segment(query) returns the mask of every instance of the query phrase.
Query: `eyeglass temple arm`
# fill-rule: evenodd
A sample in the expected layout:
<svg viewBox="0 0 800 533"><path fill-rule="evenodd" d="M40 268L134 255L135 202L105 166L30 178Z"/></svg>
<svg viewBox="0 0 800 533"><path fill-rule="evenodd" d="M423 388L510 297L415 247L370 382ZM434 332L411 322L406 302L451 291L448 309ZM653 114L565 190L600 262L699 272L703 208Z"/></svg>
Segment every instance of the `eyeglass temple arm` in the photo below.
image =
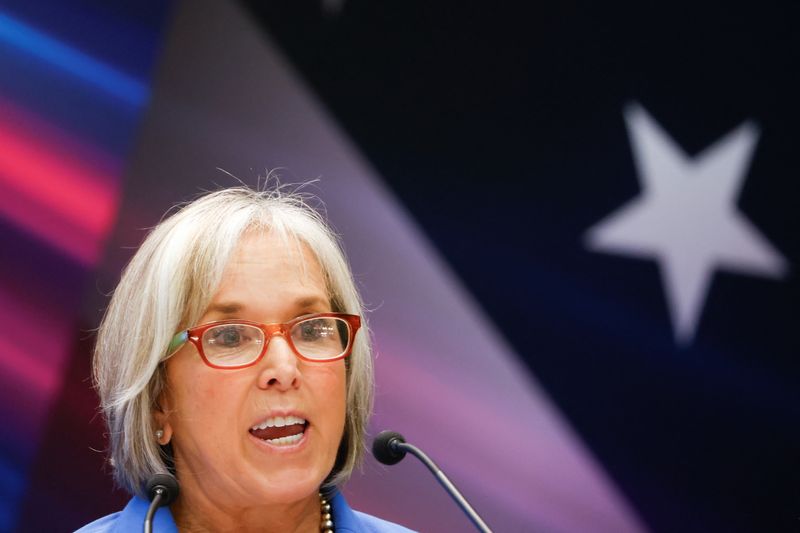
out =
<svg viewBox="0 0 800 533"><path fill-rule="evenodd" d="M178 333L172 338L168 348L168 353L171 354L177 350L181 346L188 341L188 329Z"/></svg>

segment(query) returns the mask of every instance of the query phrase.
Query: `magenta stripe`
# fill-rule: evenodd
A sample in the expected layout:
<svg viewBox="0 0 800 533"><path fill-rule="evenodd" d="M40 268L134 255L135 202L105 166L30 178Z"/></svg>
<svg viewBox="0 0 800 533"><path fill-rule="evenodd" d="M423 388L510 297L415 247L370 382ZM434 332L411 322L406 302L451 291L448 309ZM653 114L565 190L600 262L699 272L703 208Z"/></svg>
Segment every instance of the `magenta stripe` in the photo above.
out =
<svg viewBox="0 0 800 533"><path fill-rule="evenodd" d="M17 108L0 98L0 170L0 215L58 249L86 264L92 264L97 260L102 243L114 220L117 208L119 163L104 153L81 143L35 115Z"/></svg>

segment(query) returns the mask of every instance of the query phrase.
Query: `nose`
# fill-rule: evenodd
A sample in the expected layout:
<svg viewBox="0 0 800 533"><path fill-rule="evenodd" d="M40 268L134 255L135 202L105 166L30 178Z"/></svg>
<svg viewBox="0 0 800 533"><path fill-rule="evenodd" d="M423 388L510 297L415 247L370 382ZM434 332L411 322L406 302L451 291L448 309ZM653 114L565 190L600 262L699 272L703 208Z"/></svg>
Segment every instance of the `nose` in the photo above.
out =
<svg viewBox="0 0 800 533"><path fill-rule="evenodd" d="M259 388L286 391L299 387L301 376L298 365L299 361L285 338L275 333L268 340L267 352L261 362L261 369L258 381Z"/></svg>

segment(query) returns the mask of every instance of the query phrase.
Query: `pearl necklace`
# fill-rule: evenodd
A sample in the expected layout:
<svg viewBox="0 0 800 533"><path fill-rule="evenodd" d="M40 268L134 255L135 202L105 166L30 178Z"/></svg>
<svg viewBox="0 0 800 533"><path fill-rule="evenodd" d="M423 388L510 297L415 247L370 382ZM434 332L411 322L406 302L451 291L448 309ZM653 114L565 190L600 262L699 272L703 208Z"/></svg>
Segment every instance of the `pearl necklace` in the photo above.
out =
<svg viewBox="0 0 800 533"><path fill-rule="evenodd" d="M331 505L325 497L320 493L321 518L321 522L320 529L322 533L334 533L334 524L331 509Z"/></svg>

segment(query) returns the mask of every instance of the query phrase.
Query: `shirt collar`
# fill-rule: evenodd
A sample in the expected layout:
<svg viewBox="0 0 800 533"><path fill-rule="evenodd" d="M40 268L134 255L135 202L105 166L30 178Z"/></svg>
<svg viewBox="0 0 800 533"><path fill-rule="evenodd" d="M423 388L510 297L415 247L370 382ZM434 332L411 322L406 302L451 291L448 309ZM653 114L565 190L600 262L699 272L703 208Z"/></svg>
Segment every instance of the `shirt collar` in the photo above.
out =
<svg viewBox="0 0 800 533"><path fill-rule="evenodd" d="M138 496L134 496L129 502L120 515L116 523L115 530L120 532L137 531L141 531L143 527L144 522L150 502ZM161 507L156 512L153 521L153 531L159 533L179 533L170 511L168 507Z"/></svg>

